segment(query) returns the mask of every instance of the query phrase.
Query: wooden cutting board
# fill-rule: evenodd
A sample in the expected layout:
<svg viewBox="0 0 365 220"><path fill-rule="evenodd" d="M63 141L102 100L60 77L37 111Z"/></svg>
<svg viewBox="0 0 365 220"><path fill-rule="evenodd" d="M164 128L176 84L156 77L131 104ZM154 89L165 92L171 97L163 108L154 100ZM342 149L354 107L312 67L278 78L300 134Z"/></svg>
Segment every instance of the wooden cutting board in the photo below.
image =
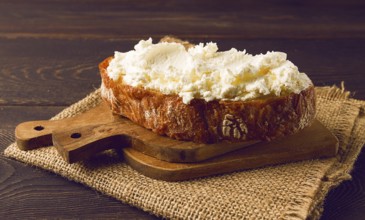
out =
<svg viewBox="0 0 365 220"><path fill-rule="evenodd" d="M144 175L157 179L168 181L180 181L220 174L272 165L311 159L315 159L333 157L337 154L338 146L338 141L336 137L318 121L315 121L313 125L294 135L270 142L261 142L246 148L243 148L217 157L196 163L171 163L154 158L137 151L131 148L123 148L124 159L130 166Z"/></svg>
<svg viewBox="0 0 365 220"><path fill-rule="evenodd" d="M65 160L70 163L82 160L103 150L111 148L115 148L122 151L125 161L132 167L141 173L152 178L168 181L178 181L259 167L309 159L332 157L336 155L338 147L338 139L317 120L311 126L294 135L270 142L262 142L256 143L248 142L232 144L224 142L213 145L179 141L157 135L150 131L133 123L125 118L113 116L105 105L101 105L76 117L57 121L47 121L25 122L16 127L16 137L18 145L22 150L26 150L42 146L54 144Z"/></svg>
<svg viewBox="0 0 365 220"><path fill-rule="evenodd" d="M110 148L121 147L131 147L143 153L161 160L172 162L196 162L204 160L257 143L256 141L227 144L227 142L223 142L215 144L199 144L191 142L181 141L158 135L149 130L135 124L129 120L123 117L113 115L108 107L105 103L101 103L100 105L74 117L58 120L49 121L45 120L41 121L31 121L22 123L17 126L15 130L16 141L19 148L23 150L28 150L46 146L55 145L60 153L67 162L72 163L82 160L96 153Z"/></svg>
<svg viewBox="0 0 365 220"><path fill-rule="evenodd" d="M336 155L338 147L338 141L336 137L317 120L311 126L304 129L298 133L278 140L257 143L250 146L209 159L203 161L191 163L175 163L164 161L148 155L134 148L127 146L133 146L133 138L151 143L160 145L164 142L164 138L156 137L149 139L148 134L150 131L140 127L126 131L125 127L120 130L120 125L114 123L103 125L88 126L76 130L86 138L81 141L69 137L74 134L74 130L57 132L53 133L53 141L55 145L66 160L73 161L75 158L79 160L84 159L103 149L115 148L122 151L124 160L133 168L143 174L152 178L168 181L179 181L248 169L310 159L314 159L332 157ZM223 148L229 147L231 143L226 143L219 146Z"/></svg>

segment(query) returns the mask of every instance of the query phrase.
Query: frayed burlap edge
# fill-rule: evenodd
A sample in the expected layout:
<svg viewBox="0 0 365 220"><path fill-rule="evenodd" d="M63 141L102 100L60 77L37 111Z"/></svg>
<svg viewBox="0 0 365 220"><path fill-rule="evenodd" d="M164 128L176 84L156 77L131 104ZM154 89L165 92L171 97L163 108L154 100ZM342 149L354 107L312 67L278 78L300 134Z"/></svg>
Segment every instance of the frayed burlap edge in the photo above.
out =
<svg viewBox="0 0 365 220"><path fill-rule="evenodd" d="M344 119L346 126L340 129L338 134L347 133L352 135L342 135L340 138L343 145L337 161L333 159L318 163L317 167L312 167L313 177L317 177L319 173L324 177L320 180L313 178L309 178L310 180L305 183L307 187L303 187L302 190L308 190L308 192L299 192L302 196L290 203L282 217L285 219L304 219L309 216L311 218L318 219L322 212L323 201L328 191L350 177L349 173L365 141L364 138L364 102L348 98L350 93L336 87L322 87L316 89L323 99L337 100L343 104L347 109L344 111L351 114L346 114ZM74 116L76 113L80 113L96 105L100 102L99 90L97 90L84 99L66 109L51 119L52 120ZM131 201L127 201L123 201L135 206L139 207L158 216L169 217L175 217L167 210L153 210L154 207L150 207ZM29 163L19 152L10 152L16 148L15 144L8 147L4 152L6 156L11 157ZM77 176L73 176L69 173L58 170L48 169L72 180L84 183L89 186L94 186L86 181L80 181ZM106 194L114 197L112 193L107 189L94 188ZM34 164L35 165L43 168L47 167L47 162ZM322 174L327 171L326 175Z"/></svg>
<svg viewBox="0 0 365 220"><path fill-rule="evenodd" d="M323 177L322 182L316 195L313 200L311 211L307 219L320 219L323 212L323 207L325 198L329 191L337 186L346 180L350 180L351 178L350 172L352 171L354 164L365 143L365 101L350 98L350 92L345 90L343 81L341 84L341 89L334 86L317 88L317 92L322 92L324 96L330 99L336 99L341 100L348 105L353 107L356 115L355 120L351 129L351 134L348 139L343 142L347 145L340 146L340 150L344 150L342 155L339 155L338 161L336 161L328 171L326 175Z"/></svg>

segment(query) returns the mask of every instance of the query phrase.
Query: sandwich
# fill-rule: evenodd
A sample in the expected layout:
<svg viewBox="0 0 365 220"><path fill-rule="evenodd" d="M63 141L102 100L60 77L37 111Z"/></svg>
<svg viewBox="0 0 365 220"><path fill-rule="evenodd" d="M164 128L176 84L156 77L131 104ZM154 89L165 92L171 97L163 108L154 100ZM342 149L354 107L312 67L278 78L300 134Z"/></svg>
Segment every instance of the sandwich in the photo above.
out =
<svg viewBox="0 0 365 220"><path fill-rule="evenodd" d="M272 51L264 54L253 55L233 48L226 51L219 51L216 43L211 42L194 45L182 40L170 37L165 37L157 43L153 43L151 39L138 41L133 50L126 52L117 52L100 63L99 68L102 80L101 87L101 96L110 107L113 114L120 115L160 135L164 135L178 140L202 143L216 143L221 141L234 142L257 140L268 141L293 134L310 125L315 117L316 109L315 93L313 83L305 73L299 72L298 68L290 61L285 53Z"/></svg>

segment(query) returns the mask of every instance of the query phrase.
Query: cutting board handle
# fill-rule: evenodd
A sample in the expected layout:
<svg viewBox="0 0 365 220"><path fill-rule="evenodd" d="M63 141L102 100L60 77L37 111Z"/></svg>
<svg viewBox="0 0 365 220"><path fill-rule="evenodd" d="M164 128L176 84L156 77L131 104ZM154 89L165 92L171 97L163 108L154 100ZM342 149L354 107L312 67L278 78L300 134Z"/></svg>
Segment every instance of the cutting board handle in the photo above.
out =
<svg viewBox="0 0 365 220"><path fill-rule="evenodd" d="M19 124L16 128L15 131L16 142L19 149L24 150L29 150L33 149L52 145L52 131L60 126L59 121L53 121L41 120L39 121L30 121Z"/></svg>
<svg viewBox="0 0 365 220"><path fill-rule="evenodd" d="M120 122L106 124L86 126L65 131L56 130L52 134L52 138L53 144L66 162L73 163L86 159L96 154L105 150L125 147L129 147L132 145L143 145L143 142L135 138L132 138L134 131L128 128L128 124L121 126Z"/></svg>
<svg viewBox="0 0 365 220"><path fill-rule="evenodd" d="M73 117L56 120L46 120L32 121L24 122L18 125L15 130L15 136L17 145L19 149L24 150L30 150L42 147L52 146L52 134L54 130L70 129L73 128L82 127L88 125L108 123L114 121L114 116L110 112L109 107L104 103L100 103L99 105L91 109L77 115Z"/></svg>

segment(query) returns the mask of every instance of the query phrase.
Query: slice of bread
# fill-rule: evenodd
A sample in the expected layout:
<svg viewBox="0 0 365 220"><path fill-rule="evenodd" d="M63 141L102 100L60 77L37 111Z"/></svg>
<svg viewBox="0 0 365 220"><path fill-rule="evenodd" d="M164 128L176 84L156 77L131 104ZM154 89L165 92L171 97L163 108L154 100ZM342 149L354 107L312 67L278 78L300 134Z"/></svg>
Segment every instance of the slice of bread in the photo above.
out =
<svg viewBox="0 0 365 220"><path fill-rule="evenodd" d="M165 135L179 140L192 141L200 143L213 143L225 140L233 142L252 140L270 140L292 134L311 124L315 116L316 110L314 86L312 85L302 91L298 94L294 93L290 93L282 96L267 96L251 100L245 101L213 100L208 102L203 99L194 99L188 104L184 104L180 96L173 94L167 95L155 90L138 87L134 87L123 83L122 77L115 81L108 76L107 68L113 57L109 57L99 64L99 68L102 80L101 89L101 94L103 98L110 106L113 113L129 118L132 121L161 135ZM189 43L169 37L162 39L165 41L182 43L186 47L191 47Z"/></svg>

